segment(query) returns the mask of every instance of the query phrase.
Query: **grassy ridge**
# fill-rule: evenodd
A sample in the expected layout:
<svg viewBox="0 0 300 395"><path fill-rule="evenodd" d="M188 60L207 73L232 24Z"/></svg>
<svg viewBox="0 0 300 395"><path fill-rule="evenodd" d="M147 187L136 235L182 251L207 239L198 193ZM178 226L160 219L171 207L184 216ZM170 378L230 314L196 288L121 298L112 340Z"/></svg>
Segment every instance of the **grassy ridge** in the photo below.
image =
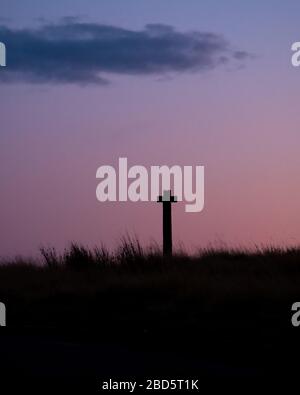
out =
<svg viewBox="0 0 300 395"><path fill-rule="evenodd" d="M278 249L274 248L258 249L254 251L222 249L213 249L203 250L192 256L181 253L176 254L171 258L164 258L158 249L143 250L138 241L123 240L119 248L112 254L104 248L89 249L73 243L62 255L50 248L41 250L42 259L39 265L34 262L19 259L9 262L3 262L0 266L0 300L10 305L11 324L38 325L52 326L75 323L102 325L104 321L99 317L105 314L106 322L110 321L121 323L137 320L169 322L176 320L187 324L199 321L203 314L218 315L226 313L228 319L238 313L241 318L243 309L256 315L277 314L282 305L289 314L289 305L300 298L300 248Z"/></svg>

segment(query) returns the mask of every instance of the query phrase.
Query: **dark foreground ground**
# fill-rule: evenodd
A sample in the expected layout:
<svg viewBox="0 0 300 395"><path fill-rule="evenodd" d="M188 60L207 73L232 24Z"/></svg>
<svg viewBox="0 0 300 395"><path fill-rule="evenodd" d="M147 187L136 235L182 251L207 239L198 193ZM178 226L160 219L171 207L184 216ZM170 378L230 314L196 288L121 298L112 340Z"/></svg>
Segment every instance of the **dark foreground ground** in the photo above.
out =
<svg viewBox="0 0 300 395"><path fill-rule="evenodd" d="M104 250L89 251L74 245L60 257L52 250L43 251L44 263L40 266L20 259L0 266L0 301L7 305L7 326L0 328L0 386L2 378L11 386L17 385L24 389L32 383L54 391L64 388L64 393L71 393L82 384L85 393L114 392L100 390L103 380L134 380L146 385L146 379L199 379L200 386L205 383L215 384L225 380L232 380L237 384L241 382L241 390L262 379L271 385L278 380L288 382L296 381L300 371L300 327L292 327L292 304L300 300L300 249L281 250L271 249L253 252L233 251L205 251L197 256L176 255L173 259L164 259L156 252L144 253L137 244L126 243L112 256Z"/></svg>

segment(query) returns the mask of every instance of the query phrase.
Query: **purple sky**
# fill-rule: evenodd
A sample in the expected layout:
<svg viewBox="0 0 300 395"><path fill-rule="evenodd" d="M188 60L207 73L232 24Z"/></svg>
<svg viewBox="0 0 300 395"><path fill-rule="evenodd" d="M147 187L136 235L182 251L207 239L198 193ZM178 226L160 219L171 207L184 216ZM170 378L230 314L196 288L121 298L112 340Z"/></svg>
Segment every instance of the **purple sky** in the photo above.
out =
<svg viewBox="0 0 300 395"><path fill-rule="evenodd" d="M179 32L208 32L223 36L234 50L241 50L253 55L238 64L234 62L205 71L159 71L153 74L107 71L102 76L109 80L110 84L67 84L63 81L39 83L23 79L9 83L0 82L1 95L0 118L0 222L1 226L0 255L33 254L40 245L53 245L60 249L73 240L92 245L102 242L113 247L125 232L136 233L145 245L152 240L161 241L161 206L154 203L99 203L96 199L96 169L103 164L116 165L120 156L128 157L129 165L205 165L205 207L203 212L194 214L185 213L183 204L177 204L173 211L174 237L177 244L181 242L188 248L221 242L252 247L256 244L294 244L300 242L300 175L299 91L300 69L291 67L291 43L300 40L299 18L300 5L298 1L218 1L137 0L123 1L32 1L0 0L0 23L13 31L22 28L32 29L47 24L60 23L61 18L68 16L80 17L84 22L141 32L147 24L170 25ZM10 50L8 46L8 67Z"/></svg>

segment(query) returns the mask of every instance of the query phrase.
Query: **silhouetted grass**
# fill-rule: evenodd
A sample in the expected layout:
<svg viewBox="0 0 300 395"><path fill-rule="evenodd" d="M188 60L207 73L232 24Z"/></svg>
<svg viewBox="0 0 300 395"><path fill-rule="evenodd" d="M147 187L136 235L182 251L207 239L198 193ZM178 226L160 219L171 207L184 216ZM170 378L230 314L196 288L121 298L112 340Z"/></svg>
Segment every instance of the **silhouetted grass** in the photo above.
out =
<svg viewBox="0 0 300 395"><path fill-rule="evenodd" d="M247 305L249 311L276 313L283 304L289 306L290 302L300 298L300 248L258 248L253 251L221 248L217 249L204 249L193 255L188 255L183 252L175 253L173 257L163 257L157 246L144 250L137 240L122 239L120 246L112 253L104 247L90 249L74 243L62 253L58 253L52 248L41 248L41 261L37 262L19 258L10 262L3 262L0 266L0 300L13 306L11 322L44 325L61 325L72 321L71 316L79 322L88 322L92 318L98 322L103 313L107 319L123 323L135 319L158 321L179 320L186 323L198 321L201 315L206 314L233 313ZM97 319L92 311L97 311Z"/></svg>

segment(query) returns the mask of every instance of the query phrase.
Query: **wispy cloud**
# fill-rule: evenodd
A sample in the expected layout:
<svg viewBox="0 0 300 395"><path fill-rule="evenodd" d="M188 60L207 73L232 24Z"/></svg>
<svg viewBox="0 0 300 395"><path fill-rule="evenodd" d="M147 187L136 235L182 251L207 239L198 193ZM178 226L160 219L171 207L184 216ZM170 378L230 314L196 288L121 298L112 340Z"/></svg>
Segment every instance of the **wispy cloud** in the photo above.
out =
<svg viewBox="0 0 300 395"><path fill-rule="evenodd" d="M108 82L102 75L106 73L111 73L133 75L164 75L174 72L199 72L212 69L224 63L237 62L244 62L250 55L245 51L233 50L230 44L220 35L207 32L180 32L168 25L155 24L147 25L143 30L137 31L111 26L92 23L84 23L68 17L57 24L48 24L32 29L14 29L4 25L0 26L0 40L6 44L7 50L7 67L0 70L0 81L8 83L19 82L46 83L106 84Z"/></svg>

